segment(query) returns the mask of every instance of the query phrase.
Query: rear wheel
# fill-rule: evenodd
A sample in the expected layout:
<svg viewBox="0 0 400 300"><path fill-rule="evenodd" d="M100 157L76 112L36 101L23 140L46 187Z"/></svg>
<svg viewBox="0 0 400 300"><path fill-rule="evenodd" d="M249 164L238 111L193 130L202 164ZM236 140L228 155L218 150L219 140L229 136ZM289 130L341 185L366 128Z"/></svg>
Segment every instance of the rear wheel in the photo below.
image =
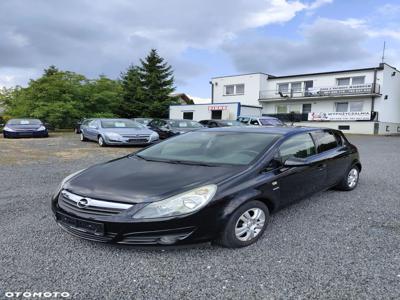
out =
<svg viewBox="0 0 400 300"><path fill-rule="evenodd" d="M245 247L256 242L261 237L265 230L269 219L269 211L266 205L260 201L253 200L242 205L232 214L219 238L216 242L224 247L233 248Z"/></svg>
<svg viewBox="0 0 400 300"><path fill-rule="evenodd" d="M359 168L356 166L352 166L348 172L346 174L341 181L336 187L336 188L340 190L349 191L355 189L358 184L359 178Z"/></svg>

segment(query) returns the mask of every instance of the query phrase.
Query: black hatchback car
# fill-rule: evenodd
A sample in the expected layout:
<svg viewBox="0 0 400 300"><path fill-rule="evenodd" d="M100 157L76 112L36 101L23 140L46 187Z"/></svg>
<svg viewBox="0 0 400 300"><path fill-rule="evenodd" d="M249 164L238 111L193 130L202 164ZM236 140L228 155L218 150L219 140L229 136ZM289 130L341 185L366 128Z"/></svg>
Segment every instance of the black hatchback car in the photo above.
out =
<svg viewBox="0 0 400 300"><path fill-rule="evenodd" d="M133 154L79 171L65 178L52 200L52 209L58 224L65 230L76 236L95 241L139 245L167 245L214 241L226 247L244 247L257 241L266 229L270 214L277 210L314 193L334 187L343 190L352 190L357 186L361 165L356 147L350 143L340 131L328 129L243 127L203 129L174 137Z"/></svg>

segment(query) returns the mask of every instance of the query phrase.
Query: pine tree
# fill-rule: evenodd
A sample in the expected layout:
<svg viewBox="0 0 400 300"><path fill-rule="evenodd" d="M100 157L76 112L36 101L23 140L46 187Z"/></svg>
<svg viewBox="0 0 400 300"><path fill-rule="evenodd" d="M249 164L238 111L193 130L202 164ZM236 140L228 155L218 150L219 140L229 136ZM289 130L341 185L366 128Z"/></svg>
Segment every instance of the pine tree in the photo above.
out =
<svg viewBox="0 0 400 300"><path fill-rule="evenodd" d="M126 72L122 74L121 79L123 90L123 100L120 107L119 112L119 116L129 118L136 117L145 116L146 112L147 106L145 102L144 94L139 72L138 67L133 65L128 68Z"/></svg>
<svg viewBox="0 0 400 300"><path fill-rule="evenodd" d="M169 105L175 102L175 99L169 95L175 90L174 83L173 71L170 65L167 64L162 57L160 57L155 49L152 49L144 60L140 60L141 64L138 68L140 79L143 89L143 103L145 103L146 107L142 115L150 117L167 117L168 115Z"/></svg>

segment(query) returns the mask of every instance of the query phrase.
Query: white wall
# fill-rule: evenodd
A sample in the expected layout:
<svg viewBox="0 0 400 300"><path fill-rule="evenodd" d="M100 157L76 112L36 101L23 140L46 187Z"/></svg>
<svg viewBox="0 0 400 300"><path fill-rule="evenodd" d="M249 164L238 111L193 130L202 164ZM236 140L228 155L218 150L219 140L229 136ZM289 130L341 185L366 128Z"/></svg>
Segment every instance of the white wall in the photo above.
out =
<svg viewBox="0 0 400 300"><path fill-rule="evenodd" d="M381 92L382 96L376 98L374 110L378 112L378 120L382 122L400 123L400 72L390 66L385 64L383 71L378 72L378 82L381 86ZM386 94L388 97L387 101L384 99ZM393 72L396 75L392 76Z"/></svg>
<svg viewBox="0 0 400 300"><path fill-rule="evenodd" d="M374 134L374 127L375 122L334 122L330 121L328 122L302 122L294 123L294 126L318 127L326 128L339 129L340 124L341 125L346 125L350 126L350 130L341 130L345 133L358 134Z"/></svg>
<svg viewBox="0 0 400 300"><path fill-rule="evenodd" d="M193 120L197 121L211 119L211 112L208 107L224 106L225 109L222 112L222 119L231 120L236 120L237 117L239 104L237 103L216 103L212 104L187 105L171 105L169 112L169 119L183 119L183 112L193 112Z"/></svg>
<svg viewBox="0 0 400 300"><path fill-rule="evenodd" d="M262 107L254 107L244 106L242 105L240 109L240 115L245 116L261 116L262 114Z"/></svg>
<svg viewBox="0 0 400 300"><path fill-rule="evenodd" d="M268 76L266 74L258 73L243 75L234 76L213 78L212 81L214 88L214 102L216 103L239 102L244 105L260 106L258 99L259 99L259 92L262 86L266 86ZM225 95L225 91L224 86L234 84L244 84L245 86L243 95Z"/></svg>

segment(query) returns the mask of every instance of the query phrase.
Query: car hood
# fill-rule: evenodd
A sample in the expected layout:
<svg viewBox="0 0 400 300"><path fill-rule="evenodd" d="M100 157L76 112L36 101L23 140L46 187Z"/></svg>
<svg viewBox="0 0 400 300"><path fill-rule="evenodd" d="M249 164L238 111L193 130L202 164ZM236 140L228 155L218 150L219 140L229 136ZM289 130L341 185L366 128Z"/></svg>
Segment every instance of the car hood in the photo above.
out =
<svg viewBox="0 0 400 300"><path fill-rule="evenodd" d="M102 128L101 131L105 133L117 133L122 135L127 134L148 134L150 135L153 131L147 128Z"/></svg>
<svg viewBox="0 0 400 300"><path fill-rule="evenodd" d="M102 164L94 166L86 170L74 177L64 185L64 189L76 194L87 197L98 199L130 203L155 202L202 185L221 182L220 181L237 173L242 167L220 166L206 166L166 163L164 162L147 161L135 156L131 156L122 158Z"/></svg>

